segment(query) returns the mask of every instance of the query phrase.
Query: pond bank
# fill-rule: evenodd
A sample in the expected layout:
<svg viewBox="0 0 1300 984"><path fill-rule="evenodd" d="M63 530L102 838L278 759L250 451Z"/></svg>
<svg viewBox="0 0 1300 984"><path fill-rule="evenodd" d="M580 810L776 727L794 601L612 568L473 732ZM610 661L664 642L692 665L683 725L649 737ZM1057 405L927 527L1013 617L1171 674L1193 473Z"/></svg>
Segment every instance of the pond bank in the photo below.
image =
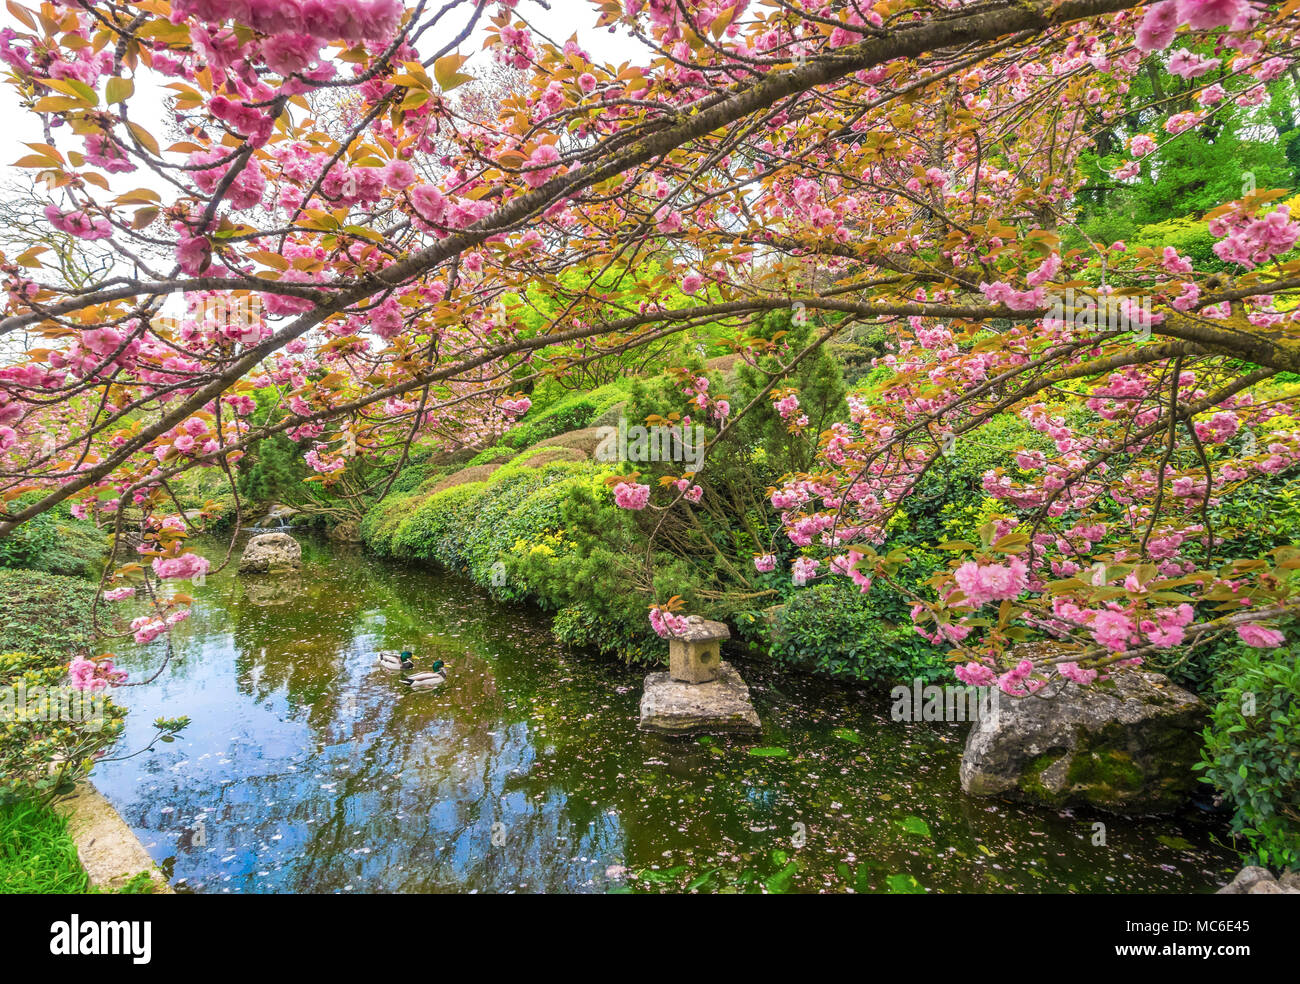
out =
<svg viewBox="0 0 1300 984"><path fill-rule="evenodd" d="M153 860L136 834L123 820L111 803L89 782L80 782L73 793L55 800L54 808L67 818L67 831L76 846L78 856L92 886L107 891L119 890L146 874L153 883L154 894L174 894L164 874L155 867Z"/></svg>

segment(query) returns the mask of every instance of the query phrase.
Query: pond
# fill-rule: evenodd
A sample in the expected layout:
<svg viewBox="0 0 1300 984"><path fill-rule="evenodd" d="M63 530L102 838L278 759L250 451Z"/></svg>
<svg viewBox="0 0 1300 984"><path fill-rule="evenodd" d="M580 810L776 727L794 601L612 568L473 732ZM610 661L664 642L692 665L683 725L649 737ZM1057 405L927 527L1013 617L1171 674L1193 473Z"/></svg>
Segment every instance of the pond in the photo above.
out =
<svg viewBox="0 0 1300 984"><path fill-rule="evenodd" d="M131 712L119 755L147 744L155 717L188 715L193 722L177 741L100 767L94 779L182 892L618 892L635 891L1084 892L1207 892L1228 879L1236 867L1219 822L1193 808L1173 819L1145 820L1030 808L965 797L958 786L959 757L968 724L894 723L887 694L794 676L754 662L738 661L765 726L759 738L666 738L637 731L637 711L644 672L555 643L545 614L525 605L503 605L456 576L378 560L357 549L305 541L302 574L242 577L224 571L194 590L194 615L176 630L178 658L151 684L117 692ZM444 659L450 675L441 688L415 693L375 664L376 649L413 650L420 668ZM118 650L134 679L159 664L160 644ZM198 549L219 561L224 546Z"/></svg>

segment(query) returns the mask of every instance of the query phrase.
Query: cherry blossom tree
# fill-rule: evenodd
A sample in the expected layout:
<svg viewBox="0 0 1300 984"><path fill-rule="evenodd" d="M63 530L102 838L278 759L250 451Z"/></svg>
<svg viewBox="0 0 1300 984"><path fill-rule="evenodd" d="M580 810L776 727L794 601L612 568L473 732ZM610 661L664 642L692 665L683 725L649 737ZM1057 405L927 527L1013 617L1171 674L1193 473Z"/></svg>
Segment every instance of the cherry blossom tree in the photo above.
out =
<svg viewBox="0 0 1300 984"><path fill-rule="evenodd" d="M0 370L0 535L57 504L144 515L142 555L157 579L192 577L206 563L188 550L169 482L191 468L229 469L256 441L283 431L327 483L358 453L399 470L413 441L527 411L521 387L711 324L727 326L742 358L773 354L747 328L774 309L825 319L810 349L776 352L787 371L835 334L862 323L887 323L897 338L882 396L819 436L820 465L770 493L799 556L797 579L837 574L881 591L906 557L876 552L899 505L948 447L1002 413L1018 413L1051 442L985 478L1009 512L977 543L952 543L953 565L916 604L918 629L953 646L962 678L1025 693L1058 676L1086 681L1113 662L1235 630L1250 644L1272 644L1289 604L1290 553L1230 558L1208 516L1217 497L1296 462L1289 398L1268 381L1300 367L1291 296L1300 282L1290 253L1300 229L1274 191L1250 189L1206 218L1230 273L1199 271L1187 257L1102 243L1065 250L1083 152L1120 111L1135 73L1155 70L1202 82L1193 111L1164 111L1158 131L1131 135L1116 181L1130 180L1199 134L1221 106L1265 107L1295 60L1296 6L1233 0L940 0L591 3L590 20L641 39L645 59L618 65L533 23L528 4L378 0L66 0L10 6L0 56L43 135L18 162L47 187L50 228L112 250L114 267L95 283L63 283L36 247L4 259L7 299L0 335L37 339ZM615 493L621 507L667 509L699 497L708 467L653 492L631 480ZM725 430L744 414L704 378L682 373L683 400ZM456 97L474 83L471 44L513 73L491 99ZM796 432L808 426L780 370L762 393ZM255 392L278 386L286 412L264 426L250 423ZM526 287L564 300L539 326L516 302ZM144 618L136 637L152 638L183 612L184 596ZM1059 636L1063 648L1033 659L1006 655L1019 641ZM142 104L166 103L168 145ZM143 576L129 563L113 573L116 592Z"/></svg>

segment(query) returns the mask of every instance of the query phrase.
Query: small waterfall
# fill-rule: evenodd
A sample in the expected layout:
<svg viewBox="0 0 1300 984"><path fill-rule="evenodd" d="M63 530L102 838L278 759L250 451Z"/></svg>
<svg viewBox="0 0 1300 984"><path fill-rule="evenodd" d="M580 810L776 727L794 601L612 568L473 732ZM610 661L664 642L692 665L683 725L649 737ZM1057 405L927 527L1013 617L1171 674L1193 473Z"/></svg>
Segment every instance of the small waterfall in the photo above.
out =
<svg viewBox="0 0 1300 984"><path fill-rule="evenodd" d="M262 519L252 526L250 530L262 532L284 531L289 528L289 518L297 511L287 507L274 505Z"/></svg>

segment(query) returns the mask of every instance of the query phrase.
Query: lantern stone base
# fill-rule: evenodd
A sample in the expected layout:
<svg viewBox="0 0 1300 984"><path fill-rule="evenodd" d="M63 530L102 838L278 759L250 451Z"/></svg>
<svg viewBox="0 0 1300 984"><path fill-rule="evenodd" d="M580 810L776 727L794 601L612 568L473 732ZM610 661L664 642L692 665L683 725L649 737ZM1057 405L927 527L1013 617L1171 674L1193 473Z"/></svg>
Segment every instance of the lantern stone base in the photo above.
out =
<svg viewBox="0 0 1300 984"><path fill-rule="evenodd" d="M756 733L761 730L760 720L750 701L748 687L737 671L728 663L720 661L716 678L705 683L690 683L674 679L670 672L651 673L646 677L644 693L640 705L640 727L645 730L678 735L706 732Z"/></svg>

